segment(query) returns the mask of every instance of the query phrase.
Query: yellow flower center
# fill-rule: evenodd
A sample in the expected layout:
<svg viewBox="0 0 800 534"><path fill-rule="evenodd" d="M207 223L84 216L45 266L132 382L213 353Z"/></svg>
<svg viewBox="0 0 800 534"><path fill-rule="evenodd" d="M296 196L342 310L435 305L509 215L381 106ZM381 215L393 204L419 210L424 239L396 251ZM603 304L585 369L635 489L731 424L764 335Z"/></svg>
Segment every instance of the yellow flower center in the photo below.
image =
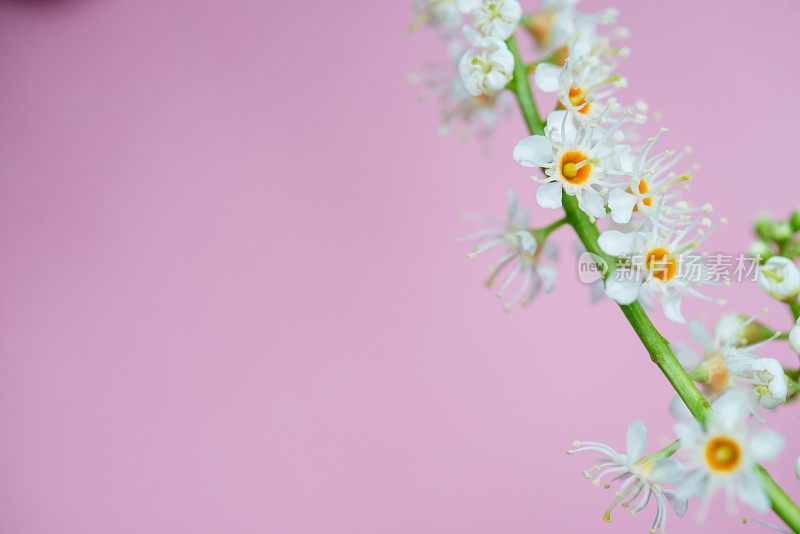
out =
<svg viewBox="0 0 800 534"><path fill-rule="evenodd" d="M677 271L677 261L665 248L655 248L647 253L645 260L647 268L654 277L662 281L667 281L672 279L675 275Z"/></svg>
<svg viewBox="0 0 800 534"><path fill-rule="evenodd" d="M569 91L568 97L571 104L576 107L579 107L579 113L584 114L588 114L590 109L590 104L586 102L586 96L581 88L571 87Z"/></svg>
<svg viewBox="0 0 800 534"><path fill-rule="evenodd" d="M589 178L591 171L591 164L586 156L580 152L574 151L568 151L561 157L560 166L560 174L565 181L571 184L579 185L585 183Z"/></svg>
<svg viewBox="0 0 800 534"><path fill-rule="evenodd" d="M643 179L641 179L638 185L638 190L641 195L648 193L649 189L647 182ZM653 202L652 197L648 196L643 199L642 202L646 207L651 207Z"/></svg>
<svg viewBox="0 0 800 534"><path fill-rule="evenodd" d="M738 443L732 439L724 436L720 436L712 439L706 444L705 455L706 462L712 470L723 472L729 472L734 470L740 462L742 454Z"/></svg>

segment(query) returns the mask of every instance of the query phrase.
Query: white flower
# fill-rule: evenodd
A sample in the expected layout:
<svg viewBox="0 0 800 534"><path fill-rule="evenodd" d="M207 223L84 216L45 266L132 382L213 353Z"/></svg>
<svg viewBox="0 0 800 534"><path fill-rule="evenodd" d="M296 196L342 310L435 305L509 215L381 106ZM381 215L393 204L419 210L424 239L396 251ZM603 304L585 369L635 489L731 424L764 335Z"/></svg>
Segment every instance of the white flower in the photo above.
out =
<svg viewBox="0 0 800 534"><path fill-rule="evenodd" d="M458 62L465 50L465 45L458 41L452 41L447 44L451 62L431 63L422 72L409 75L410 84L419 84L423 89L418 98L421 102L432 98L437 100L440 106L442 122L439 129L440 135L447 135L453 128L460 129L459 140L463 142L475 135L485 142L485 148L488 149L488 140L493 133L502 114L510 111L512 96L506 92L499 92L492 95L471 95L465 90L458 71Z"/></svg>
<svg viewBox="0 0 800 534"><path fill-rule="evenodd" d="M789 337L788 341L791 348L800 355L800 319L798 319L795 324L792 328L789 333Z"/></svg>
<svg viewBox="0 0 800 534"><path fill-rule="evenodd" d="M574 38L578 30L574 7L580 0L544 0L542 11L531 14L527 21L527 28L536 41L537 45L545 51L551 51L565 46L569 40Z"/></svg>
<svg viewBox="0 0 800 534"><path fill-rule="evenodd" d="M628 507L639 499L629 512L632 516L640 511L653 499L656 503L656 514L650 532L665 528L667 502L679 517L683 517L687 510L687 497L678 491L663 488L664 484L674 485L679 484L685 479L686 471L682 464L676 460L658 454L643 456L647 437L646 427L640 420L634 420L628 427L626 435L626 452L622 455L608 445L594 442L574 442L576 449L567 452L571 454L583 451L594 451L602 454L598 464L584 471L584 475L588 480L593 478L593 472L599 472L593 483L598 486L605 475L613 476L610 482L605 483L606 488L616 481L621 483L614 500L604 513L603 519L610 523L612 510L621 503L623 507Z"/></svg>
<svg viewBox="0 0 800 534"><path fill-rule="evenodd" d="M412 8L415 19L409 30L413 32L423 24L427 24L441 31L442 37L450 37L455 29L461 26L462 22L462 14L458 6L457 0L415 0Z"/></svg>
<svg viewBox="0 0 800 534"><path fill-rule="evenodd" d="M697 291L693 286L697 284L713 284L701 257L692 253L710 233L699 231L696 237L687 240L687 235L700 221L678 232L668 232L654 226L649 230L639 230L628 233L612 230L602 232L597 243L605 253L620 258L619 266L606 278L606 295L620 304L629 304L637 300L642 292L646 292L661 301L664 313L671 321L683 323L685 320L680 310L683 296L687 294L708 300L715 300Z"/></svg>
<svg viewBox="0 0 800 534"><path fill-rule="evenodd" d="M514 296L504 305L506 312L521 299L521 306L527 306L543 288L547 294L554 288L557 278L557 272L555 268L541 264L542 255L552 261L557 261L558 251L556 246L547 240L542 246L529 228L529 216L525 209L517 204L514 191L508 190L508 221L501 221L485 217L475 217L476 220L490 223L492 227L457 239L457 241L477 239L478 243L475 252L468 254L472 258L486 251L498 248L503 249L503 254L491 267L491 274L485 285L489 288L498 276L508 268L512 269L511 273L505 280L497 296L502 297L513 281L521 274L523 278Z"/></svg>
<svg viewBox="0 0 800 534"><path fill-rule="evenodd" d="M751 351L756 347L763 344L763 342L749 347L731 348L725 357L725 363L729 370L738 380L752 385L751 393L765 409L773 409L786 400L788 393L788 382L782 366L779 361L773 358L760 358L753 355Z"/></svg>
<svg viewBox="0 0 800 534"><path fill-rule="evenodd" d="M458 0L458 6L462 12L472 15L472 26L484 36L504 40L508 39L514 32L522 14L522 8L517 0Z"/></svg>
<svg viewBox="0 0 800 534"><path fill-rule="evenodd" d="M486 37L473 42L477 49L471 49L464 53L459 62L458 69L462 82L467 93L474 96L483 95L492 95L503 89L513 77L514 63L514 57L502 40Z"/></svg>
<svg viewBox="0 0 800 534"><path fill-rule="evenodd" d="M712 209L711 203L700 207L693 207L687 202L680 199L680 191L675 191L674 187L692 178L686 173L679 176L671 170L685 154L692 152L688 147L681 152L666 150L649 158L649 152L658 136L649 139L643 150L634 158L629 151L620 151L621 166L629 178L627 186L611 190L608 203L612 220L623 225L630 221L633 213L637 212L659 226L666 228L691 224L699 215L711 213Z"/></svg>
<svg viewBox="0 0 800 534"><path fill-rule="evenodd" d="M736 498L758 511L766 511L769 507L769 501L753 468L755 463L774 459L784 447L784 439L772 430L764 429L749 437L745 420L750 412L746 397L738 390L730 390L712 405L712 412L703 430L697 422L678 423L675 429L681 440L682 446L690 451L692 464L689 475L682 487L688 494L702 496L703 502L699 515L701 519L705 516L711 500L717 490L724 488L729 506L733 506Z"/></svg>
<svg viewBox="0 0 800 534"><path fill-rule="evenodd" d="M791 299L797 296L800 291L800 272L792 261L787 258L780 256L773 256L766 261L759 269L757 281L762 290L774 298L782 301Z"/></svg>
<svg viewBox="0 0 800 534"><path fill-rule="evenodd" d="M595 187L607 188L616 184L605 180L606 175L615 173L616 158L613 151L606 143L614 129L598 133L596 128L584 125L575 126L565 111L554 111L548 116L546 135L535 135L527 137L518 143L513 152L515 160L525 167L541 167L546 175L544 179L533 179L541 183L536 194L538 204L544 208L555 209L562 206L562 188L568 195L575 196L581 209L590 216L601 219L605 214L605 202L602 194Z"/></svg>
<svg viewBox="0 0 800 534"><path fill-rule="evenodd" d="M607 121L606 114L608 108L603 101L610 97L618 87L624 87L624 81L620 75L611 75L611 70L609 66L600 62L591 62L568 58L562 67L547 63L540 63L536 68L534 76L536 86L544 92L556 92L559 102L575 118L580 121L598 120ZM616 112L623 108L614 108Z"/></svg>
<svg viewBox="0 0 800 534"><path fill-rule="evenodd" d="M700 322L691 318L688 323L688 331L693 340L701 346L703 353L700 359L689 345L679 342L672 343L671 347L682 366L690 372L690 376L701 383L708 398L713 401L730 388L735 387L734 377L726 364L726 357L731 349L745 345L749 341L743 336L743 332L764 310L748 319L738 314L725 314L721 316L715 327L713 337Z"/></svg>

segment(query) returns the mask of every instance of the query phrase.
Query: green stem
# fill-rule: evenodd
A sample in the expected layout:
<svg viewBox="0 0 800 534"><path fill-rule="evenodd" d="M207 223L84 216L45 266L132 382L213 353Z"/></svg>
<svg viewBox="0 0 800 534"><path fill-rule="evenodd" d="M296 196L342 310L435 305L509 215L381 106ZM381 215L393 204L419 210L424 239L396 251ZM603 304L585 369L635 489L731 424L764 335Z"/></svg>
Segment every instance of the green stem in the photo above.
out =
<svg viewBox="0 0 800 534"><path fill-rule="evenodd" d="M520 106L523 115L529 130L543 133L545 124L539 115L533 99L533 94L530 87L528 76L529 74L526 66L522 61L516 43L515 37L512 35L506 42L507 46L514 56L515 60L514 71L514 79L510 82L509 89L515 94Z"/></svg>
<svg viewBox="0 0 800 534"><path fill-rule="evenodd" d="M538 237L545 238L554 231L568 222L566 217L562 217L562 218L544 227L530 230L532 233Z"/></svg>
<svg viewBox="0 0 800 534"><path fill-rule="evenodd" d="M628 305L619 305L622 311L654 362L666 377L698 422L703 426L711 413L710 406L678 361L668 342L655 327L637 300ZM513 35L507 42L509 49L514 55L515 63L514 78L510 86L516 96L530 134L535 135L544 135L544 125L537 110L528 79L528 73L521 59ZM597 244L599 233L596 225L579 207L575 197L562 193L562 202L567 221L575 230L587 251L596 255L608 263L609 271L615 266L615 260L603 252ZM756 466L763 487L771 501L772 508L794 532L800 534L800 510L770 476L762 466ZM800 315L800 303L796 308L792 306L792 311Z"/></svg>

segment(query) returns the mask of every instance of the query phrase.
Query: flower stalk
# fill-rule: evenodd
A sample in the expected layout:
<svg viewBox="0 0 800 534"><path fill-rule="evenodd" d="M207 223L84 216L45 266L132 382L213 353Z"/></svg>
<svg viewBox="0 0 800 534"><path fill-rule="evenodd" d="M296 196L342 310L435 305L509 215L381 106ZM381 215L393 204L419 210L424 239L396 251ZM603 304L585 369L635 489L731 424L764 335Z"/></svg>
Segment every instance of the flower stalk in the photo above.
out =
<svg viewBox="0 0 800 534"><path fill-rule="evenodd" d="M652 359L659 368L683 401L693 416L701 425L705 424L711 412L710 405L677 359L669 343L656 328L638 301L619 306ZM513 35L505 42L515 58L514 77L507 87L515 94L530 135L544 135L544 124L538 112L528 78L528 70L521 58ZM596 255L607 263L606 275L615 268L615 259L601 251L597 241L600 234L596 224L579 208L577 198L562 191L562 204L568 224L572 226L587 251ZM774 511L794 532L800 534L800 510L762 466L755 468ZM790 306L795 317L800 316L800 304L795 300ZM679 445L676 440L670 447Z"/></svg>

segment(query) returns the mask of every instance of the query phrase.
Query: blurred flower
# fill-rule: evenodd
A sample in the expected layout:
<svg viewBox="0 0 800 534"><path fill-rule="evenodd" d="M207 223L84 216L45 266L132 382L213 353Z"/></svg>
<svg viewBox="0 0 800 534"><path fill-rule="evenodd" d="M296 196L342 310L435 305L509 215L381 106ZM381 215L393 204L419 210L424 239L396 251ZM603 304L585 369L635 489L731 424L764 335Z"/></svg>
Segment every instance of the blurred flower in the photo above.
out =
<svg viewBox="0 0 800 534"><path fill-rule="evenodd" d="M744 394L736 390L731 390L712 404L712 411L704 429L695 421L676 424L675 428L683 447L690 451L692 464L689 475L681 488L689 494L701 496L703 501L698 517L703 520L716 490L724 488L729 508L734 508L736 499L749 505L757 511L766 511L769 507L769 500L753 467L756 462L774 459L784 447L784 439L772 430L764 429L750 436L746 424L746 419L750 412L748 402Z"/></svg>
<svg viewBox="0 0 800 534"><path fill-rule="evenodd" d="M792 328L789 333L789 344L792 349L800 355L800 317Z"/></svg>
<svg viewBox="0 0 800 534"><path fill-rule="evenodd" d="M508 39L514 32L522 14L522 8L517 0L458 0L458 6L462 12L472 15L471 25L483 36L504 40Z"/></svg>
<svg viewBox="0 0 800 534"><path fill-rule="evenodd" d="M667 484L674 485L679 484L684 480L686 473L684 466L676 460L657 453L643 457L647 436L646 426L640 421L635 419L628 427L626 434L626 452L622 455L608 445L594 442L573 442L577 449L568 451L569 454L585 451L595 451L603 455L598 464L584 471L584 476L588 479L593 479L593 472L600 472L593 481L598 486L605 475L613 475L612 481L604 483L607 489L615 482L621 482L614 500L604 513L603 520L611 522L611 513L618 504L628 508L638 497L638 501L629 511L630 515L634 515L640 511L653 499L656 503L656 515L651 528L651 533L658 529L665 529L667 502L679 517L683 517L687 510L687 497L676 490L664 490L663 485Z"/></svg>
<svg viewBox="0 0 800 534"><path fill-rule="evenodd" d="M457 0L415 0L412 6L412 10L414 15L414 21L408 31L415 31L422 25L427 24L440 31L441 36L447 38L452 36L455 30L461 26L462 22L462 14L458 6Z"/></svg>
<svg viewBox="0 0 800 534"><path fill-rule="evenodd" d="M796 297L800 291L800 272L792 261L787 258L780 256L774 256L770 258L760 267L757 281L762 290L777 300L783 301Z"/></svg>
<svg viewBox="0 0 800 534"><path fill-rule="evenodd" d="M543 256L553 261L557 260L558 250L552 242L539 243L529 227L529 216L525 209L517 204L514 192L509 189L508 196L508 221L501 221L485 217L476 217L477 220L490 223L492 227L457 239L458 242L468 240L478 240L476 250L468 256L472 258L486 251L499 248L504 253L491 267L491 273L485 285L489 288L501 273L511 268L511 274L505 279L497 296L501 297L517 277L521 275L522 280L514 296L503 306L507 312L517 302L521 300L521 306L527 306L543 288L547 294L554 288L557 278L556 268L540 264Z"/></svg>

